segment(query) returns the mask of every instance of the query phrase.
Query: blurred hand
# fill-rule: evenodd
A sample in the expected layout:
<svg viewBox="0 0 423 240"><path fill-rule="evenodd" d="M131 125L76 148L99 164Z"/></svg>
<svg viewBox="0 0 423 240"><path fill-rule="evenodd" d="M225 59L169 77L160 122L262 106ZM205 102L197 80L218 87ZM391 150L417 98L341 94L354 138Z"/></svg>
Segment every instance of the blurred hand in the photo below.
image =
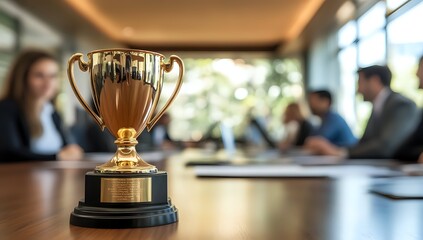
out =
<svg viewBox="0 0 423 240"><path fill-rule="evenodd" d="M332 144L329 141L322 137L308 137L306 141L304 147L305 149L309 151L313 154L323 155L338 156L342 156L343 154L343 150Z"/></svg>
<svg viewBox="0 0 423 240"><path fill-rule="evenodd" d="M198 142L188 141L184 141L186 142L182 142L183 149L184 148L193 148L197 146L198 144Z"/></svg>
<svg viewBox="0 0 423 240"><path fill-rule="evenodd" d="M75 144L70 144L61 149L61 150L57 155L58 160L63 161L81 160L83 156L83 151L81 147L79 145Z"/></svg>
<svg viewBox="0 0 423 240"><path fill-rule="evenodd" d="M283 142L279 143L278 148L279 146L279 150L284 151L289 150L287 149L291 148L291 144L290 143L286 141L281 141Z"/></svg>
<svg viewBox="0 0 423 240"><path fill-rule="evenodd" d="M161 145L161 148L164 150L171 150L176 149L176 147L172 142L168 141L164 141Z"/></svg>
<svg viewBox="0 0 423 240"><path fill-rule="evenodd" d="M423 163L423 153L421 153L418 160L418 163Z"/></svg>

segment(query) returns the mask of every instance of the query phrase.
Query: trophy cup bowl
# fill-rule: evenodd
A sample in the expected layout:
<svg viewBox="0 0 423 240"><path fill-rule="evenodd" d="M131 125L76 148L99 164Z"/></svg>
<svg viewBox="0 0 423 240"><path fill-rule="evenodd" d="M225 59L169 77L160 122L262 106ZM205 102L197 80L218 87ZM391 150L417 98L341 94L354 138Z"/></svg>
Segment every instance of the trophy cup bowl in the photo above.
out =
<svg viewBox="0 0 423 240"><path fill-rule="evenodd" d="M106 49L93 51L87 54L88 62L83 61L81 53L74 54L69 60L67 72L70 84L78 100L85 109L93 118L102 130L106 127L116 139L117 151L109 161L96 167L93 172L88 172L85 177L85 197L74 210L71 215L70 224L85 227L116 228L147 227L177 222L177 210L171 203L167 195L167 172L158 171L156 167L143 161L136 151L137 138L146 127L149 132L174 100L181 87L184 68L183 61L179 57L172 55L166 63L165 58L162 54L142 50L124 49ZM76 86L73 70L76 61L81 71L89 71L94 110L89 105L84 99ZM175 61L179 67L179 75L173 93L160 110L156 111L163 84L164 73L170 72L173 68Z"/></svg>

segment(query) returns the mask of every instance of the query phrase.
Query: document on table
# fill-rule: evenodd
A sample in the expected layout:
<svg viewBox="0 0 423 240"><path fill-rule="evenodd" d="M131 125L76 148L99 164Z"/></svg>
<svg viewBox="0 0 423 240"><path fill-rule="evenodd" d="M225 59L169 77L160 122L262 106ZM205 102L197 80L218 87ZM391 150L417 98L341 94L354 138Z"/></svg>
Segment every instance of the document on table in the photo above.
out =
<svg viewBox="0 0 423 240"><path fill-rule="evenodd" d="M321 177L338 178L348 176L399 176L403 174L399 171L395 171L385 167L364 166L352 165L322 166L314 166L282 165L227 165L223 166L198 166L194 168L196 176L203 177Z"/></svg>
<svg viewBox="0 0 423 240"><path fill-rule="evenodd" d="M403 172L408 175L421 176L423 175L423 164L419 164L418 163L414 164L407 164L400 167L400 170Z"/></svg>
<svg viewBox="0 0 423 240"><path fill-rule="evenodd" d="M333 156L297 156L293 157L288 157L288 159L290 159L293 164L297 164L305 166L326 165L337 165L341 164L344 160L344 159L339 157Z"/></svg>
<svg viewBox="0 0 423 240"><path fill-rule="evenodd" d="M377 179L373 181L375 183L370 187L369 191L389 198L396 199L423 199L423 177L419 176L407 176L405 177L393 178L383 179Z"/></svg>

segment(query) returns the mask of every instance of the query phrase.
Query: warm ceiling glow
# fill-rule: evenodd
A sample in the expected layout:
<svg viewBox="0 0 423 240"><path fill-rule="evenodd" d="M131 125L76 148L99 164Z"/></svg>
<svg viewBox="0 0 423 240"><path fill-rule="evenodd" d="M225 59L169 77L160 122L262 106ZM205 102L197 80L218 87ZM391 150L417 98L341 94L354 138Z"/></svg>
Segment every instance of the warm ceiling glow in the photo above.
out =
<svg viewBox="0 0 423 240"><path fill-rule="evenodd" d="M164 5L159 2L151 0L136 1L122 0L118 1L84 0L65 0L70 6L113 40L124 43L139 45L182 45L243 46L263 46L279 44L297 38L325 0L282 0L278 1L272 0L253 0L245 2L241 0L231 0L224 3L220 1L210 1L206 3L201 3L195 0L180 0L176 2L171 1ZM129 8L123 8L120 6L129 6Z"/></svg>
<svg viewBox="0 0 423 240"><path fill-rule="evenodd" d="M65 1L91 22L96 25L99 29L108 35L112 39L117 41L121 41L122 39L120 35L120 32L115 32L115 29L118 29L118 26L115 25L113 21L112 21L108 18L98 11L96 7L92 5L90 1L74 0L65 0Z"/></svg>
<svg viewBox="0 0 423 240"><path fill-rule="evenodd" d="M324 0L312 0L305 3L295 22L287 34L287 39L291 40L297 37L312 18L322 4Z"/></svg>

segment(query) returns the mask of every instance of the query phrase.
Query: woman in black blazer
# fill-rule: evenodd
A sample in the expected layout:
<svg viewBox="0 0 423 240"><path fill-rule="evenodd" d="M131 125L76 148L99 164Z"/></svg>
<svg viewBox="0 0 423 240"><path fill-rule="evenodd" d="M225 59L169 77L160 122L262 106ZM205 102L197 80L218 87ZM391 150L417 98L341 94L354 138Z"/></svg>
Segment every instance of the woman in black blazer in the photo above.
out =
<svg viewBox="0 0 423 240"><path fill-rule="evenodd" d="M61 120L52 103L52 100L57 93L59 84L58 75L59 68L57 62L53 56L45 52L32 50L20 54L11 68L5 82L4 93L0 105L0 162L11 162L33 160L79 160L82 156L82 150L78 145L70 144L63 128Z"/></svg>

